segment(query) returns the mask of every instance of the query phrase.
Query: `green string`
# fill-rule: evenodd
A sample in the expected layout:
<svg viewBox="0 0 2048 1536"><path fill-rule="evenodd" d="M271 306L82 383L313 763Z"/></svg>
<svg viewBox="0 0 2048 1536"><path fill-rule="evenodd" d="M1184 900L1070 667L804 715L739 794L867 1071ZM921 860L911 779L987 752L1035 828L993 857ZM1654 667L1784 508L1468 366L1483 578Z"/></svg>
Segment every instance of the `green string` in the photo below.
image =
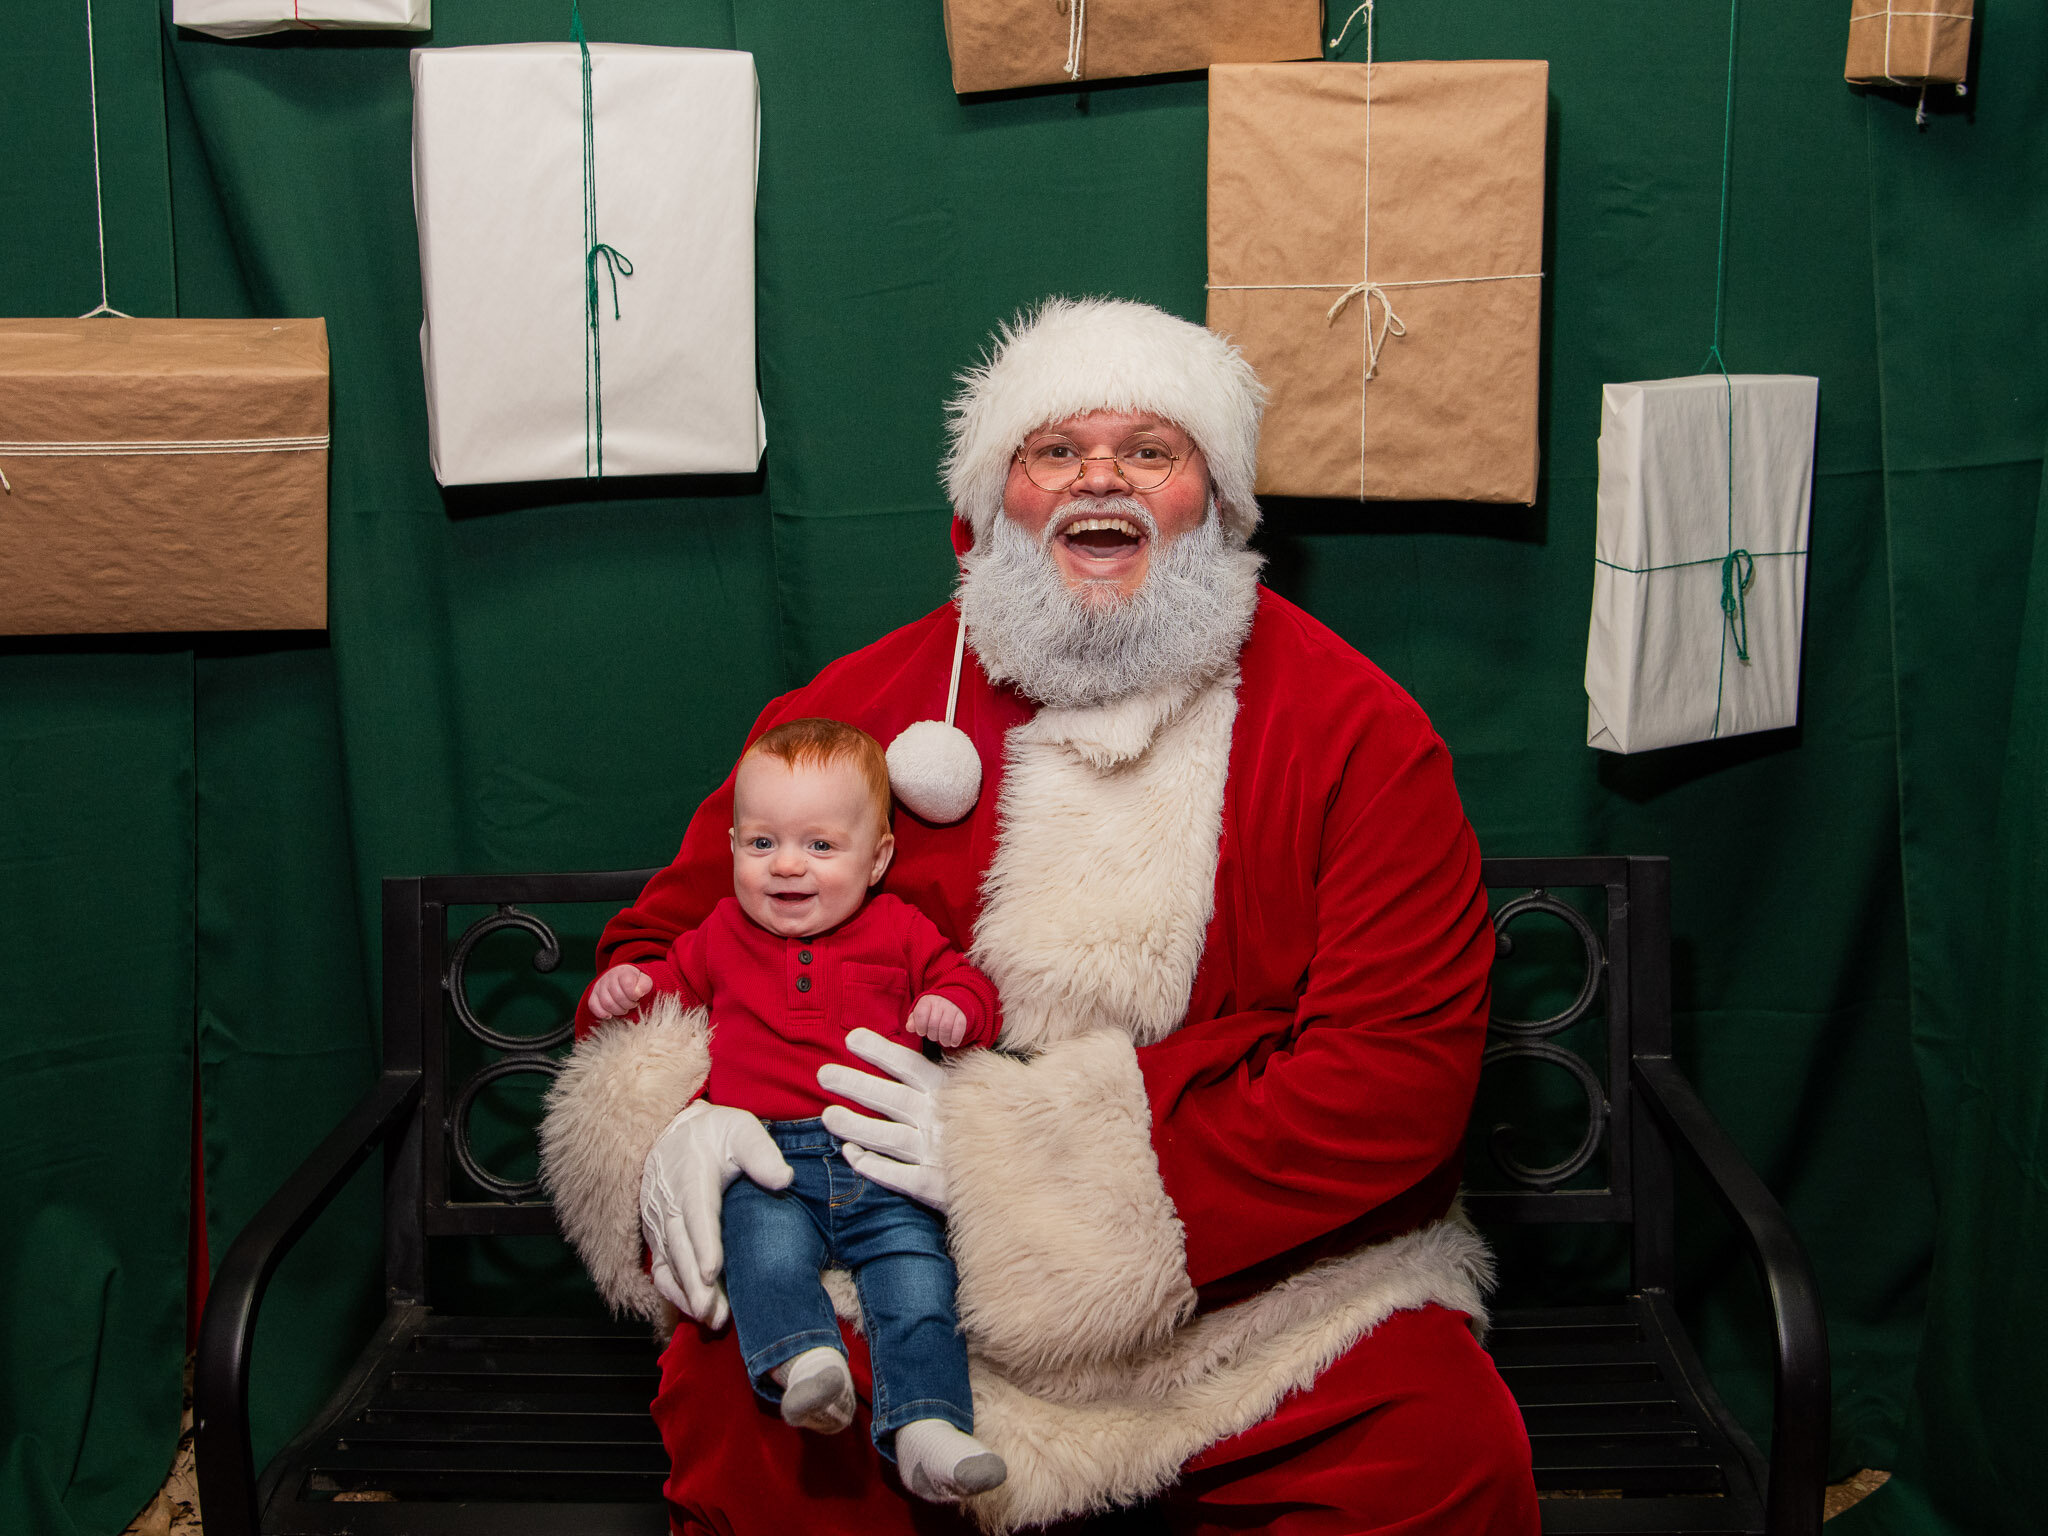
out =
<svg viewBox="0 0 2048 1536"><path fill-rule="evenodd" d="M585 300L586 346L585 367L586 477L603 477L603 438L601 352L601 264L610 275L614 320L620 319L618 279L633 275L633 264L620 251L598 240L592 65L578 0L572 0L571 30L580 52L582 100L582 173L585 258Z"/></svg>
<svg viewBox="0 0 2048 1536"><path fill-rule="evenodd" d="M1798 557L1810 553L1805 548L1779 551L1752 552L1745 550L1736 550L1727 555L1711 556L1696 560L1671 563L1648 567L1630 567L1596 557L1596 563L1619 573L1640 575L1706 565L1720 565L1727 568L1732 560L1743 564L1742 587L1746 589L1753 579L1753 561L1761 559Z"/></svg>

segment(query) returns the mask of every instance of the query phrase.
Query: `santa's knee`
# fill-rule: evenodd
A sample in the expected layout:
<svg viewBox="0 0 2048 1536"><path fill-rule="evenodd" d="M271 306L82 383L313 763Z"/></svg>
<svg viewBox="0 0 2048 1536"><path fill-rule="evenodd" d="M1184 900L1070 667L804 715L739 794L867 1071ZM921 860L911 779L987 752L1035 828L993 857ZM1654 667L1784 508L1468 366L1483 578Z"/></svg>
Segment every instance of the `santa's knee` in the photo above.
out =
<svg viewBox="0 0 2048 1536"><path fill-rule="evenodd" d="M1428 1369L1410 1370L1406 1388L1380 1428L1405 1442L1424 1481L1434 1484L1445 1511L1486 1512L1485 1523L1472 1527L1508 1532L1524 1528L1534 1531L1535 1506L1530 1444L1520 1409L1490 1359L1477 1345L1460 1316L1427 1308L1436 1315L1415 1318L1416 1332L1428 1337Z"/></svg>

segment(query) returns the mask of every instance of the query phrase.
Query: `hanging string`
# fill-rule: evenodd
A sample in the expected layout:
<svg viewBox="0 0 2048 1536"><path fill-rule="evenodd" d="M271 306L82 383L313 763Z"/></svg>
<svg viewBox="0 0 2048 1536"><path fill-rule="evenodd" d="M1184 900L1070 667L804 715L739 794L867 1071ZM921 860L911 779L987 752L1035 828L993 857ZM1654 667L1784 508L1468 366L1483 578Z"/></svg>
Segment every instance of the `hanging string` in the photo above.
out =
<svg viewBox="0 0 2048 1536"><path fill-rule="evenodd" d="M91 0L85 1L88 50L89 101L91 114L96 220L99 254L100 303L79 318L84 319L101 317L134 318L110 306L106 266L106 250L99 125L97 104L95 42Z"/></svg>
<svg viewBox="0 0 2048 1536"><path fill-rule="evenodd" d="M1732 176L1732 135L1736 72L1739 0L1730 0L1728 62L1724 97L1724 127L1712 339L1700 371L1717 370L1724 381L1726 469L1726 554L1721 558L1722 584L1720 603L1723 614L1724 636L1718 659L1714 722L1710 740L1719 737L1725 693L1727 651L1732 640L1739 663L1750 664L1747 634L1746 593L1754 577L1754 555L1735 544L1733 499L1735 475L1732 383L1722 350L1724 327L1730 196Z"/></svg>
<svg viewBox="0 0 2048 1536"><path fill-rule="evenodd" d="M1086 0L1068 0L1067 10L1069 19L1069 47L1064 69L1070 79L1079 80L1082 74Z"/></svg>
<svg viewBox="0 0 2048 1536"><path fill-rule="evenodd" d="M1371 0L1365 0L1347 18L1337 37L1331 40L1330 47L1333 52L1339 50L1352 25L1362 15L1368 15L1368 33L1370 29ZM1370 52L1370 42L1368 38L1368 52Z"/></svg>
<svg viewBox="0 0 2048 1536"><path fill-rule="evenodd" d="M965 640L964 614L956 614L956 642L953 655L951 677L949 684L948 699L944 723L951 728L955 723L959 688L963 667Z"/></svg>
<svg viewBox="0 0 2048 1536"><path fill-rule="evenodd" d="M601 359L601 266L610 278L614 320L621 318L618 288L619 278L633 276L633 263L615 248L598 240L593 82L591 58L577 0L572 0L571 30L580 54L582 102L582 169L586 343L585 366L586 478L603 477L603 421Z"/></svg>

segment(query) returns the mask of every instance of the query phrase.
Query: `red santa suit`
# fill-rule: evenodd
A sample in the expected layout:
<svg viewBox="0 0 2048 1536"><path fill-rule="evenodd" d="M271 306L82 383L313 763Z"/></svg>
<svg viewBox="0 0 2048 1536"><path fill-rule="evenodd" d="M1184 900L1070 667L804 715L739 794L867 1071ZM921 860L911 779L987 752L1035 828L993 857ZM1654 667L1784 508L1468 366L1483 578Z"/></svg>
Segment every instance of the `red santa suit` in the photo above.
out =
<svg viewBox="0 0 2048 1536"><path fill-rule="evenodd" d="M1048 1524L1133 1499L1160 1498L1178 1529L1499 1534L1537 1530L1526 1438L1515 1405L1466 1325L1482 1317L1488 1255L1454 1210L1463 1135L1482 1055L1492 944L1475 842L1454 790L1448 753L1417 706L1370 662L1299 608L1263 589L1235 670L1208 682L1086 709L1040 709L967 661L955 721L977 747L987 780L964 822L933 827L899 810L887 889L923 910L1000 988L1007 1052L975 1052L951 1064L940 1098L961 1315L973 1362L977 1435L1006 1457L1011 1478L969 1510L988 1529ZM675 1460L667 1497L683 1532L966 1530L960 1517L909 1500L856 1436L808 1437L752 1407L732 1337L685 1323L669 1343L654 1412ZM546 1132L549 1174L563 1221L613 1304L674 1320L642 1273L635 1192L647 1147L703 1080L702 1017L674 1010L595 1029L586 1014ZM952 663L957 616L950 605L842 660L765 710L754 732L800 715L842 718L886 741L939 707ZM730 889L731 779L693 818L674 862L605 930L600 963L647 960L701 920Z"/></svg>

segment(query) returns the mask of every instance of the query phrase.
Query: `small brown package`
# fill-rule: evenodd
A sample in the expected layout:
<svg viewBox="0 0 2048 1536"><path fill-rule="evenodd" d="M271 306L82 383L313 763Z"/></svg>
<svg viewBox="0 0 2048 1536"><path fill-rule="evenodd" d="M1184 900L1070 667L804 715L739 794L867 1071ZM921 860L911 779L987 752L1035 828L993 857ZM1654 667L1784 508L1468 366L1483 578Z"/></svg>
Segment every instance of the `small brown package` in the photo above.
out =
<svg viewBox="0 0 2048 1536"><path fill-rule="evenodd" d="M1271 392L1262 430L1257 488L1263 494L1346 498L1530 503L1535 499L1547 80L1545 61L1257 64L1211 71L1208 207L1209 327L1237 342Z"/></svg>
<svg viewBox="0 0 2048 1536"><path fill-rule="evenodd" d="M329 355L324 320L0 319L0 615L0 634L322 628L326 622Z"/></svg>
<svg viewBox="0 0 2048 1536"><path fill-rule="evenodd" d="M944 0L943 12L955 92L965 93L1062 82L1202 69L1214 63L1316 58L1321 56L1321 6L1318 0Z"/></svg>
<svg viewBox="0 0 2048 1536"><path fill-rule="evenodd" d="M1844 79L1852 83L1910 85L1962 83L1966 80L1975 0L1851 0L1852 13Z"/></svg>

